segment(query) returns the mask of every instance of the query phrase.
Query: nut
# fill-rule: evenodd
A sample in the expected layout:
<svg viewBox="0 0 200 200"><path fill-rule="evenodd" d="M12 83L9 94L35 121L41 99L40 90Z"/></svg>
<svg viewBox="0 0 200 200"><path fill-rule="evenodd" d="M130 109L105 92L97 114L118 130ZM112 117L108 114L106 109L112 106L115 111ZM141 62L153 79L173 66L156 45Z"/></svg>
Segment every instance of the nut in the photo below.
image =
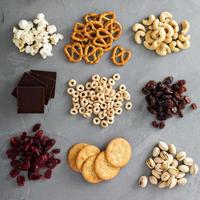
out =
<svg viewBox="0 0 200 200"><path fill-rule="evenodd" d="M155 167L155 163L152 158L149 158L146 162L147 166L151 169L153 169Z"/></svg>
<svg viewBox="0 0 200 200"><path fill-rule="evenodd" d="M133 25L132 28L133 31L136 32L139 30L142 30L144 33L146 31L144 25L140 24L141 23L137 23Z"/></svg>
<svg viewBox="0 0 200 200"><path fill-rule="evenodd" d="M184 177L185 175L185 173L181 172L179 172L176 176L177 179L180 179Z"/></svg>
<svg viewBox="0 0 200 200"><path fill-rule="evenodd" d="M164 172L161 176L161 180L163 181L167 181L170 177L171 176L170 173L166 172Z"/></svg>
<svg viewBox="0 0 200 200"><path fill-rule="evenodd" d="M164 151L168 151L168 145L164 142L160 141L158 145L159 148Z"/></svg>
<svg viewBox="0 0 200 200"><path fill-rule="evenodd" d="M179 171L178 169L172 166L170 166L168 170L168 172L172 175L177 175Z"/></svg>
<svg viewBox="0 0 200 200"><path fill-rule="evenodd" d="M179 165L178 168L181 172L186 173L188 173L190 170L188 166L184 165Z"/></svg>
<svg viewBox="0 0 200 200"><path fill-rule="evenodd" d="M186 152L180 151L182 152L177 153L176 158L178 161L183 161L186 157L187 153L186 155Z"/></svg>
<svg viewBox="0 0 200 200"><path fill-rule="evenodd" d="M162 177L159 175L163 174L161 172L154 170L152 170L152 175L156 177L158 179L159 179Z"/></svg>
<svg viewBox="0 0 200 200"><path fill-rule="evenodd" d="M198 173L198 168L197 164L193 163L193 164L190 168L190 174L195 175Z"/></svg>
<svg viewBox="0 0 200 200"><path fill-rule="evenodd" d="M148 182L148 178L145 176L141 176L139 179L138 183L140 187L145 188L147 186Z"/></svg>
<svg viewBox="0 0 200 200"><path fill-rule="evenodd" d="M160 157L165 160L168 160L169 156L167 152L166 151L162 151L160 154Z"/></svg>
<svg viewBox="0 0 200 200"><path fill-rule="evenodd" d="M153 157L155 157L159 156L160 152L160 149L157 147L156 146L153 150L153 154L152 152Z"/></svg>
<svg viewBox="0 0 200 200"><path fill-rule="evenodd" d="M185 35L189 30L190 26L189 22L187 20L183 20L181 26L182 24L182 28L181 33Z"/></svg>
<svg viewBox="0 0 200 200"><path fill-rule="evenodd" d="M149 178L149 182L154 185L158 184L158 181L156 177L154 176L150 176Z"/></svg>
<svg viewBox="0 0 200 200"><path fill-rule="evenodd" d="M169 153L173 155L176 155L176 148L174 144L169 144L168 146L169 150Z"/></svg>
<svg viewBox="0 0 200 200"><path fill-rule="evenodd" d="M193 159L189 157L186 157L183 161L184 164L188 166L192 166L193 164Z"/></svg>
<svg viewBox="0 0 200 200"><path fill-rule="evenodd" d="M175 187L177 183L177 179L175 177L171 177L167 182L167 186L168 185L170 189Z"/></svg>
<svg viewBox="0 0 200 200"><path fill-rule="evenodd" d="M170 165L168 161L164 161L162 164L162 168L164 171L169 169Z"/></svg>
<svg viewBox="0 0 200 200"><path fill-rule="evenodd" d="M161 188L166 188L167 186L167 182L161 181L158 183L158 187Z"/></svg>
<svg viewBox="0 0 200 200"><path fill-rule="evenodd" d="M183 185L187 184L187 179L186 178L182 178L177 181L178 185Z"/></svg>
<svg viewBox="0 0 200 200"><path fill-rule="evenodd" d="M175 167L175 169L178 165L178 161L175 159L174 158L171 164L171 166Z"/></svg>
<svg viewBox="0 0 200 200"><path fill-rule="evenodd" d="M141 37L144 37L145 36L145 32L141 30L140 30L136 32L134 37L137 44L141 44L142 42Z"/></svg>
<svg viewBox="0 0 200 200"><path fill-rule="evenodd" d="M160 164L164 162L164 160L160 157L156 157L155 159L154 157L154 161L156 164Z"/></svg>

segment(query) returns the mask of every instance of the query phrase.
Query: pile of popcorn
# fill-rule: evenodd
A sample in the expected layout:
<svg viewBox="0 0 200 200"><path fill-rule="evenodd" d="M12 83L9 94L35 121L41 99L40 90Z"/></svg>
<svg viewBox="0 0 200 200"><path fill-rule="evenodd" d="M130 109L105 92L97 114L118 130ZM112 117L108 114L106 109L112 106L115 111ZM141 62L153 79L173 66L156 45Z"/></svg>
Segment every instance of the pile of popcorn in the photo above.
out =
<svg viewBox="0 0 200 200"><path fill-rule="evenodd" d="M53 56L52 50L52 46L57 44L60 39L61 41L64 37L60 33L56 33L57 29L55 25L51 25L46 21L45 16L43 13L39 13L33 21L34 22L23 19L18 22L19 29L15 27L13 29L13 42L20 52L24 52L33 56L37 54L39 52L43 59L45 59L49 56Z"/></svg>

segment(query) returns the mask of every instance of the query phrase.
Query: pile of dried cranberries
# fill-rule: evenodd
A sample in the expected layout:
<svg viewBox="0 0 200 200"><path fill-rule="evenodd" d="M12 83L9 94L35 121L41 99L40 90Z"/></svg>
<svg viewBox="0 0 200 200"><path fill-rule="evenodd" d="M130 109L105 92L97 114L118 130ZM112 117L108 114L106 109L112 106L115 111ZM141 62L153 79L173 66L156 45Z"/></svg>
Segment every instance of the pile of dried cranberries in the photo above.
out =
<svg viewBox="0 0 200 200"><path fill-rule="evenodd" d="M183 94L187 91L186 85L186 81L184 80L178 80L177 82L173 82L173 76L168 76L170 77L166 77L163 81L157 82L153 80L151 80L143 87L142 91L146 96L146 101L148 105L147 108L149 112L155 115L158 121L153 121L152 123L153 127L161 129L165 127L165 123L163 121L167 120L167 119L172 117L175 116L183 117L183 111L181 110L184 110L187 104L191 104L191 106L193 110L197 109L197 105L195 103L191 103L191 99Z"/></svg>
<svg viewBox="0 0 200 200"><path fill-rule="evenodd" d="M13 178L17 177L17 186L24 186L25 181L25 177L23 174L27 173L28 179L30 180L47 179L51 178L52 173L52 169L54 169L61 161L54 155L60 153L60 149L52 149L56 142L56 140L49 137L45 135L43 130L40 129L41 124L37 124L33 126L32 131L34 132L33 135L28 135L27 132L23 132L20 136L16 137L12 137L10 140L10 148L6 152L8 158L12 160L10 163L13 169L10 172L10 176Z"/></svg>

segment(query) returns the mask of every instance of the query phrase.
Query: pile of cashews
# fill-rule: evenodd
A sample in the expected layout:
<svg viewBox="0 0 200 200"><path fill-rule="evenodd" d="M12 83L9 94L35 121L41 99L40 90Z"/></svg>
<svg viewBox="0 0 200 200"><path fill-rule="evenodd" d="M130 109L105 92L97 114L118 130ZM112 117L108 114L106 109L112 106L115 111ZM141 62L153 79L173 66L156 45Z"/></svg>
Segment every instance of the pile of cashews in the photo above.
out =
<svg viewBox="0 0 200 200"><path fill-rule="evenodd" d="M189 22L187 20L183 20L181 24L181 31L178 24L173 18L173 15L169 12L164 11L160 14L159 18L156 18L155 15L151 14L147 19L142 19L142 23L138 23L134 24L132 28L133 32L135 32L134 38L137 44L141 44L143 41L143 45L148 49L151 50L155 50L155 51L158 55L163 56L168 55L166 54L174 52L178 52L181 50L186 49L190 47L190 35L187 34L189 30L190 26Z"/></svg>

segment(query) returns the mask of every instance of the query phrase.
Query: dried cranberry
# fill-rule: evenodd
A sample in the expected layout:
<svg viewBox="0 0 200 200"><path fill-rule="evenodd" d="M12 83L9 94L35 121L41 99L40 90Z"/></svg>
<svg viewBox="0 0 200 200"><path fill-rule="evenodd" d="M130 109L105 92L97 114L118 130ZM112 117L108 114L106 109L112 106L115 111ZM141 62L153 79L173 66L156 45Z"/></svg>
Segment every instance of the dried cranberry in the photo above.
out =
<svg viewBox="0 0 200 200"><path fill-rule="evenodd" d="M21 170L27 171L30 167L30 162L28 161L24 161L21 165Z"/></svg>
<svg viewBox="0 0 200 200"><path fill-rule="evenodd" d="M186 104L190 104L191 102L191 101L190 97L186 96L184 96L184 100Z"/></svg>
<svg viewBox="0 0 200 200"><path fill-rule="evenodd" d="M43 132L44 131L40 130L36 132L35 135L36 137L40 137L39 138L43 136Z"/></svg>
<svg viewBox="0 0 200 200"><path fill-rule="evenodd" d="M197 109L197 104L193 103L192 102L191 107L194 111L195 110Z"/></svg>
<svg viewBox="0 0 200 200"><path fill-rule="evenodd" d="M44 174L44 177L48 179L50 179L52 174L52 170L51 169L47 169Z"/></svg>
<svg viewBox="0 0 200 200"><path fill-rule="evenodd" d="M157 121L153 121L152 124L153 127L155 128L159 128L159 123Z"/></svg>
<svg viewBox="0 0 200 200"><path fill-rule="evenodd" d="M33 132L35 132L39 130L41 126L41 125L42 124L38 123L34 125L32 129Z"/></svg>
<svg viewBox="0 0 200 200"><path fill-rule="evenodd" d="M26 136L27 138L27 133L25 132L23 132L20 137L22 139L20 140L25 140Z"/></svg>
<svg viewBox="0 0 200 200"><path fill-rule="evenodd" d="M10 176L13 178L19 175L20 174L20 170L17 168L15 168L10 171Z"/></svg>
<svg viewBox="0 0 200 200"><path fill-rule="evenodd" d="M21 166L21 162L18 160L12 160L10 164L11 164L11 166L15 168L19 168Z"/></svg>
<svg viewBox="0 0 200 200"><path fill-rule="evenodd" d="M24 186L25 182L25 177L23 176L18 176L17 179L17 185L20 186Z"/></svg>
<svg viewBox="0 0 200 200"><path fill-rule="evenodd" d="M60 149L54 149L53 148L52 153L56 154L60 153Z"/></svg>
<svg viewBox="0 0 200 200"><path fill-rule="evenodd" d="M166 126L165 125L164 122L160 122L159 124L159 128L162 129Z"/></svg>

